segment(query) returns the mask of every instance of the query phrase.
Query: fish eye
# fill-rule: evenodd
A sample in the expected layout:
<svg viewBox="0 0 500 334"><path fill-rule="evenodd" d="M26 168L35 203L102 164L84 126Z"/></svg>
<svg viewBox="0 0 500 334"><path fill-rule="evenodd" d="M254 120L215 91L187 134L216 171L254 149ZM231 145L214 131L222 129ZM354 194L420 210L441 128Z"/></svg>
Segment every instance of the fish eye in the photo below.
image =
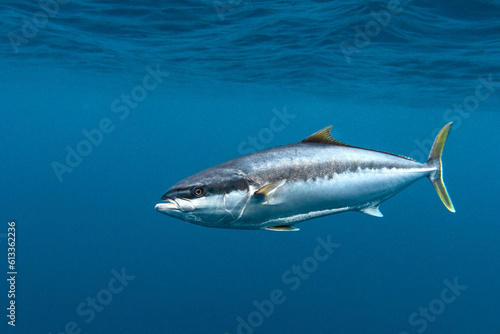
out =
<svg viewBox="0 0 500 334"><path fill-rule="evenodd" d="M197 197L201 197L203 196L205 192L202 187L194 187L192 191L193 195L195 195Z"/></svg>

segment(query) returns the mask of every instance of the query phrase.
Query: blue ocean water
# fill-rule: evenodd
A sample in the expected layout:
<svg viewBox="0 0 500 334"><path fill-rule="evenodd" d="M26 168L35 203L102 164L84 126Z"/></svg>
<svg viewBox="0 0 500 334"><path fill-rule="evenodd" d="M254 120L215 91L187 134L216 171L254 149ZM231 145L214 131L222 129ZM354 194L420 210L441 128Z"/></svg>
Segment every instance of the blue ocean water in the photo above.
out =
<svg viewBox="0 0 500 334"><path fill-rule="evenodd" d="M463 1L225 1L86 1L72 0L22 1L4 0L0 5L0 97L3 105L0 126L0 183L1 333L361 333L500 333L500 262L498 193L500 73L500 2L493 0ZM240 231L199 227L165 216L153 210L163 193L174 183L198 171L255 150L295 142L330 124L334 138L350 144L411 156L423 162L437 131L448 121L454 122L443 156L444 178L457 212L446 211L428 180L420 181L381 205L382 219L353 212L319 218L299 224L300 232ZM8 297L7 222L16 221L16 263L15 298ZM15 327L8 324L9 304L15 300Z"/></svg>

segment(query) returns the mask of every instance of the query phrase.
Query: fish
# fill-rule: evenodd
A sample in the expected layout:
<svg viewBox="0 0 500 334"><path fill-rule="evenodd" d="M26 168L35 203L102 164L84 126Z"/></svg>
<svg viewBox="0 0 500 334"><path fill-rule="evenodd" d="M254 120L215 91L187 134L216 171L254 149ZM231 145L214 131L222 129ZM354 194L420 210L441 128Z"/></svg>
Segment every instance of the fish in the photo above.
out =
<svg viewBox="0 0 500 334"><path fill-rule="evenodd" d="M443 127L436 137L426 162L420 163L410 158L390 153L344 144L331 136L331 125L297 143L270 148L233 159L187 177L171 187L161 198L162 202L154 207L161 213L194 224L207 227L248 230L299 231L295 224L315 218L348 211L355 211L377 217L383 216L379 208L380 204L425 176L430 180L443 204L451 212L456 212L443 181L442 151L452 125L451 121Z"/></svg>

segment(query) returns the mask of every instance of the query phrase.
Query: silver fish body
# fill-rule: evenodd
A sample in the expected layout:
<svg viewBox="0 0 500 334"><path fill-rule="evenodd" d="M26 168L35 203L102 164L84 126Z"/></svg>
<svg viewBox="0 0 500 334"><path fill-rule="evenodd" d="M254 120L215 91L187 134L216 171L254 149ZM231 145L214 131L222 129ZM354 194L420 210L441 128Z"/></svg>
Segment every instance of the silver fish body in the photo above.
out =
<svg viewBox="0 0 500 334"><path fill-rule="evenodd" d="M158 211L195 224L212 227L239 229L264 229L282 231L298 230L293 225L303 221L318 217L346 211L358 211L380 217L382 216L378 208L381 203L423 177L428 177L433 183L444 204L451 211L455 211L442 181L441 153L452 123L448 123L437 137L427 163L419 163L411 159L396 155L347 145L333 139L330 134L331 127L326 128L298 143L268 149L237 158L205 170L183 180L172 187L162 198L165 202L155 206Z"/></svg>

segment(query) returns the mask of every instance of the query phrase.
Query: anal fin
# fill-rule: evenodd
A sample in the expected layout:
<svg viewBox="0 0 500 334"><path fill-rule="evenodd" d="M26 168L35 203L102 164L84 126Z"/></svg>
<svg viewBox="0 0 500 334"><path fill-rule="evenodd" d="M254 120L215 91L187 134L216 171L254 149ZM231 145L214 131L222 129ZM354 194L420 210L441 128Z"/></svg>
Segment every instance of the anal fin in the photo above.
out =
<svg viewBox="0 0 500 334"><path fill-rule="evenodd" d="M364 208L359 211L361 212L372 216L379 217L383 217L383 214L380 212L379 207L380 204L376 204L376 205L369 206Z"/></svg>
<svg viewBox="0 0 500 334"><path fill-rule="evenodd" d="M277 225L279 226L275 226L265 227L264 229L272 231L299 231L299 228L293 227L295 226L285 225Z"/></svg>

